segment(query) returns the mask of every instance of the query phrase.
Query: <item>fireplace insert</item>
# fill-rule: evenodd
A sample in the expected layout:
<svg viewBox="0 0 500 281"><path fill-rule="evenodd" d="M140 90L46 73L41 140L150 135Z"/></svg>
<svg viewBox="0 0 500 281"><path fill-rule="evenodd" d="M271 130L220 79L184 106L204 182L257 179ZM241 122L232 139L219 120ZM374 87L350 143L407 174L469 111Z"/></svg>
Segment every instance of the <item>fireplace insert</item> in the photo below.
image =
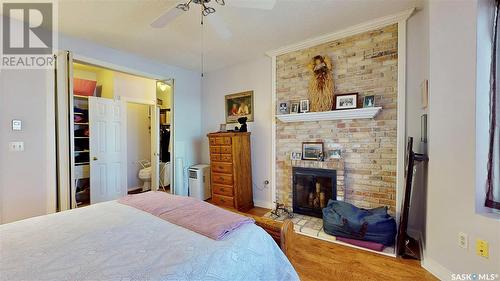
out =
<svg viewBox="0 0 500 281"><path fill-rule="evenodd" d="M311 168L293 167L293 212L296 213L322 218L322 210L327 204L329 199L337 200L337 175L336 170L334 170Z"/></svg>

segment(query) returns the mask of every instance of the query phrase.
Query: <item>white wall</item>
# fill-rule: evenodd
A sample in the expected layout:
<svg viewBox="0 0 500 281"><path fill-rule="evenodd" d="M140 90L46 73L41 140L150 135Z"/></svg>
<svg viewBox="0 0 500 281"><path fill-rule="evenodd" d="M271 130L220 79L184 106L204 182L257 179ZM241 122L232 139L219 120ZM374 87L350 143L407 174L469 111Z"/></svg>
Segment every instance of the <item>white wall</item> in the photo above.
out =
<svg viewBox="0 0 500 281"><path fill-rule="evenodd" d="M270 208L272 206L270 185L265 185L264 180L270 180L271 174L271 123L273 111L271 107L271 59L267 57L263 57L253 61L206 74L203 81L202 100L203 155L203 162L209 163L208 141L206 134L210 132L215 132L219 130L219 125L225 123L225 95L251 90L254 90L254 122L249 123L249 131L251 131L252 155L253 190L254 204L258 206Z"/></svg>
<svg viewBox="0 0 500 281"><path fill-rule="evenodd" d="M426 239L425 266L443 279L447 280L451 279L450 273L500 273L500 221L475 213L475 118L476 34L476 1L430 1L429 11L430 23L430 85L429 162ZM486 259L475 255L474 245L478 237L489 241L490 258ZM460 231L469 234L469 250L458 247L457 236Z"/></svg>
<svg viewBox="0 0 500 281"><path fill-rule="evenodd" d="M407 20L407 51L406 108L406 135L414 138L414 151L421 153L426 153L427 148L425 143L421 142L421 115L427 113L427 110L422 108L421 89L421 84L424 80L429 78L429 44L428 5L427 1L419 1L419 6L414 14ZM426 205L427 190L426 169L426 165L420 165L417 170L414 176L414 182L411 203L412 208L409 217L409 229L413 237L417 239L422 238L425 240L425 219Z"/></svg>
<svg viewBox="0 0 500 281"><path fill-rule="evenodd" d="M54 77L53 72L42 70L1 70L0 76L0 223L5 223L53 212L55 208L55 188L50 190L46 187L53 184L56 168L46 164L55 159L53 139L54 127L54 119L50 120L51 113L47 111L53 101L53 96L48 95L48 89L53 88ZM8 143L13 141L24 141L24 152L10 152ZM22 131L12 131L11 122L14 118L22 121Z"/></svg>
<svg viewBox="0 0 500 281"><path fill-rule="evenodd" d="M144 104L127 103L127 125L126 123L127 131L127 181L129 190L135 187L143 186L138 177L138 171L142 168L138 162L138 161L145 160L151 161L151 138L149 112L149 106Z"/></svg>

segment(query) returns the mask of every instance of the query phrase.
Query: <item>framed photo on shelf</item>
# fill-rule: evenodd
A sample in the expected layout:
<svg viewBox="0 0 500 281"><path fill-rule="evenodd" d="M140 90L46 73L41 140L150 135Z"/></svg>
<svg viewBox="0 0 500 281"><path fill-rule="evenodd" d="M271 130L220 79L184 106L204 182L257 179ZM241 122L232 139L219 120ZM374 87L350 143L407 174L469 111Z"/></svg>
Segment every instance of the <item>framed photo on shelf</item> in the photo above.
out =
<svg viewBox="0 0 500 281"><path fill-rule="evenodd" d="M367 108L374 107L375 105L375 96L373 95L369 95L371 96L365 96L363 99L363 108Z"/></svg>
<svg viewBox="0 0 500 281"><path fill-rule="evenodd" d="M341 149L331 149L333 150L328 150L327 157L328 160L339 159L341 159L342 156Z"/></svg>
<svg viewBox="0 0 500 281"><path fill-rule="evenodd" d="M300 112L300 101L291 101L290 104L290 113L292 114L296 114Z"/></svg>
<svg viewBox="0 0 500 281"><path fill-rule="evenodd" d="M290 113L289 102L287 101L281 101L279 102L278 103L278 114L288 114Z"/></svg>
<svg viewBox="0 0 500 281"><path fill-rule="evenodd" d="M293 160L301 160L302 158L302 153L300 152L291 152L290 159Z"/></svg>
<svg viewBox="0 0 500 281"><path fill-rule="evenodd" d="M220 124L220 127L219 132L226 132L227 131L227 127L226 124Z"/></svg>
<svg viewBox="0 0 500 281"><path fill-rule="evenodd" d="M254 107L253 100L253 91L245 91L247 92L236 93L238 94L225 95L226 124L233 123L238 123L238 119L242 117L247 117L247 122L253 122L254 118L253 107Z"/></svg>
<svg viewBox="0 0 500 281"><path fill-rule="evenodd" d="M335 109L337 110L350 109L356 109L357 105L358 93L349 93L347 94L339 94L335 95Z"/></svg>
<svg viewBox="0 0 500 281"><path fill-rule="evenodd" d="M302 145L302 159L305 160L316 160L320 159L323 155L324 151L324 143L322 142L303 142Z"/></svg>
<svg viewBox="0 0 500 281"><path fill-rule="evenodd" d="M306 113L310 111L309 106L309 100L305 99L306 100L300 100L300 113Z"/></svg>

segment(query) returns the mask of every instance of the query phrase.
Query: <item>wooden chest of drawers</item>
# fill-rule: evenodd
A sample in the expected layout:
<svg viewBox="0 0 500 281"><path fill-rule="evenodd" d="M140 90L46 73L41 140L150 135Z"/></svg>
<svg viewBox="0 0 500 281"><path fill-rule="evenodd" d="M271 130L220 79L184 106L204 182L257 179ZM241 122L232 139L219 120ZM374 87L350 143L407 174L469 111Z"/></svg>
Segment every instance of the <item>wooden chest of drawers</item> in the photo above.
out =
<svg viewBox="0 0 500 281"><path fill-rule="evenodd" d="M210 148L211 172L212 203L225 207L229 207L242 211L246 211L253 208L252 177L251 161L250 132L236 133L238 132L229 133L214 133L208 134Z"/></svg>

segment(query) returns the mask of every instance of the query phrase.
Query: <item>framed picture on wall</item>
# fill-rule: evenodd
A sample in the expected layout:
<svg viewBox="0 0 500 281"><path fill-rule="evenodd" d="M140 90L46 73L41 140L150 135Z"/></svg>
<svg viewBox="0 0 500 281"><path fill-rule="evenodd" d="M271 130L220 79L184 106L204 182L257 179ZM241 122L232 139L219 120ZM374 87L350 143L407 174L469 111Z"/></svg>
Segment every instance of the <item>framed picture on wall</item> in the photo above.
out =
<svg viewBox="0 0 500 281"><path fill-rule="evenodd" d="M242 117L247 117L247 122L253 122L254 118L254 114L253 112L254 108L253 101L253 91L242 92L225 96L226 123L238 123L238 119Z"/></svg>

